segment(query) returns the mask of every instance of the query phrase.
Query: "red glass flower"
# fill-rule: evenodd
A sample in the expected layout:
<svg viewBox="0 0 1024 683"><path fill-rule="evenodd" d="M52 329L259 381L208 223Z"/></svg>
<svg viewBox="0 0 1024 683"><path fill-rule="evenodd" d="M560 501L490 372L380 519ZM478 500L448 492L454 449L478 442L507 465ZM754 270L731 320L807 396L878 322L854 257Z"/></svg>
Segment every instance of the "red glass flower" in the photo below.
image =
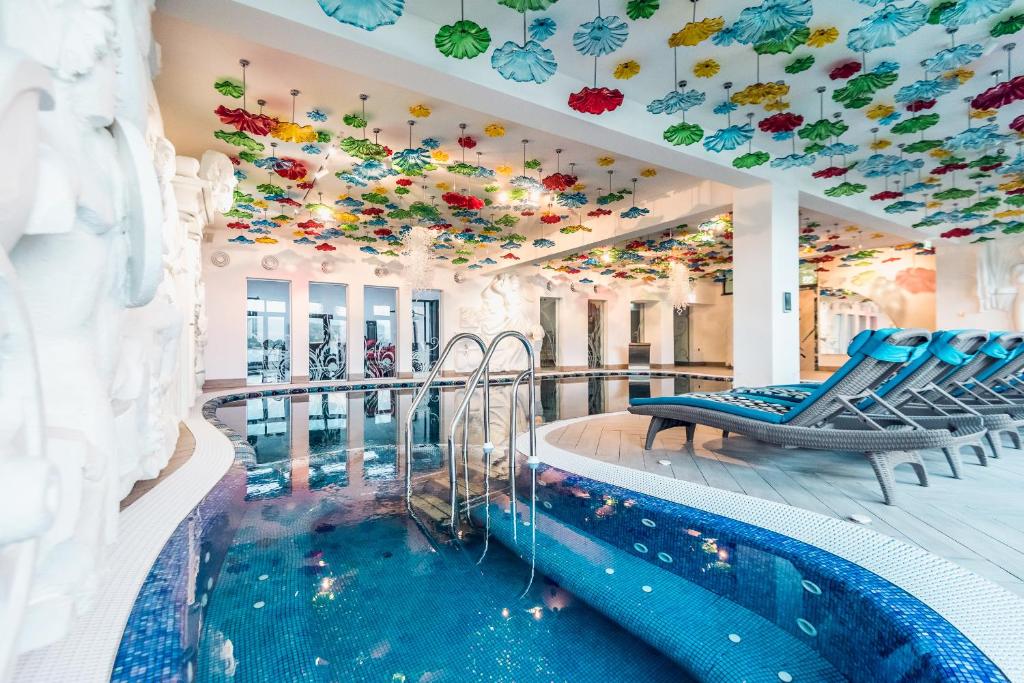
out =
<svg viewBox="0 0 1024 683"><path fill-rule="evenodd" d="M302 206L299 202L289 197L281 197L273 200L280 204L295 207Z"/></svg>
<svg viewBox="0 0 1024 683"><path fill-rule="evenodd" d="M937 101L938 100L932 99L927 100L916 100L906 105L906 109L910 112L916 112L930 109L934 107Z"/></svg>
<svg viewBox="0 0 1024 683"><path fill-rule="evenodd" d="M978 95L971 101L971 105L974 109L983 110L1000 108L1018 100L1024 99L1024 75L1020 75L1011 79L995 85Z"/></svg>
<svg viewBox="0 0 1024 683"><path fill-rule="evenodd" d="M336 250L336 247L328 243L324 242L319 244L315 247L316 250L321 251L327 252Z"/></svg>
<svg viewBox="0 0 1024 683"><path fill-rule="evenodd" d="M412 186L412 180L405 178L400 178L396 180L396 184L405 187Z"/></svg>
<svg viewBox="0 0 1024 683"><path fill-rule="evenodd" d="M597 217L609 215L613 212L607 209L602 208L598 208L588 212L588 217Z"/></svg>
<svg viewBox="0 0 1024 683"><path fill-rule="evenodd" d="M850 77L861 70L861 62L851 60L834 67L829 73L830 80L836 80L845 79Z"/></svg>
<svg viewBox="0 0 1024 683"><path fill-rule="evenodd" d="M954 238L965 237L973 234L973 230L970 228L954 228L940 234L941 238Z"/></svg>
<svg viewBox="0 0 1024 683"><path fill-rule="evenodd" d="M812 173L812 177L820 179L839 177L844 175L849 171L849 167L830 166Z"/></svg>
<svg viewBox="0 0 1024 683"><path fill-rule="evenodd" d="M244 230L250 228L250 224L243 222L237 221L227 223L227 228L232 229Z"/></svg>
<svg viewBox="0 0 1024 683"><path fill-rule="evenodd" d="M870 196L870 200L880 201L894 199L898 198L903 196L902 192L887 190L875 194Z"/></svg>
<svg viewBox="0 0 1024 683"><path fill-rule="evenodd" d="M282 161L289 162L280 166L274 171L280 176L292 180L299 180L305 177L308 173L308 169L302 161L287 157L282 157Z"/></svg>
<svg viewBox="0 0 1024 683"><path fill-rule="evenodd" d="M568 189L575 185L578 180L577 176L560 173L554 173L544 178L542 181L546 189L553 192L560 192Z"/></svg>
<svg viewBox="0 0 1024 683"><path fill-rule="evenodd" d="M1024 114L1021 114L1014 119L1009 125L1011 129L1019 133L1024 133Z"/></svg>
<svg viewBox="0 0 1024 683"><path fill-rule="evenodd" d="M503 259L510 260L520 260L520 257L517 256L513 253L509 252L502 256Z"/></svg>
<svg viewBox="0 0 1024 683"><path fill-rule="evenodd" d="M296 187L299 189L306 189L304 190L312 189L314 185L314 181L305 181L297 183Z"/></svg>
<svg viewBox="0 0 1024 683"><path fill-rule="evenodd" d="M561 217L555 214L546 214L541 216L540 221L546 224L555 224L561 221Z"/></svg>
<svg viewBox="0 0 1024 683"><path fill-rule="evenodd" d="M458 143L462 148L469 149L474 149L477 145L477 141L471 136L462 136L458 138Z"/></svg>
<svg viewBox="0 0 1024 683"><path fill-rule="evenodd" d="M761 120L757 125L762 131L770 133L790 132L802 125L804 121L804 116L788 112L781 112Z"/></svg>
<svg viewBox="0 0 1024 683"><path fill-rule="evenodd" d="M370 216L374 216L383 214L384 210L380 208L376 207L369 207L361 209L360 213L364 215Z"/></svg>
<svg viewBox="0 0 1024 683"><path fill-rule="evenodd" d="M952 163L948 164L944 164L932 169L930 173L937 175L943 175L955 171L962 170L968 167L968 163Z"/></svg>
<svg viewBox="0 0 1024 683"><path fill-rule="evenodd" d="M323 228L323 224L313 219L308 220L304 221L297 224L296 227L303 230L319 230Z"/></svg>
<svg viewBox="0 0 1024 683"><path fill-rule="evenodd" d="M617 89L584 87L580 91L570 94L568 100L569 107L579 112L597 115L617 109L623 102L624 97L622 92Z"/></svg>
<svg viewBox="0 0 1024 683"><path fill-rule="evenodd" d="M222 104L213 111L220 119L222 123L234 126L237 130L260 136L268 135L278 122L271 117L261 114L253 114L241 108L229 109Z"/></svg>

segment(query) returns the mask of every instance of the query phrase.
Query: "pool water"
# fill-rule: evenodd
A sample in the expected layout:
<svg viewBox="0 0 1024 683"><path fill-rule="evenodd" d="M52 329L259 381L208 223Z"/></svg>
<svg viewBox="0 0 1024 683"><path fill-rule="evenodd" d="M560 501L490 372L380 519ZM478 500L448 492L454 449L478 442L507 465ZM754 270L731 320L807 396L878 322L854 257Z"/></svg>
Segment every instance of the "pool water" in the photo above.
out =
<svg viewBox="0 0 1024 683"><path fill-rule="evenodd" d="M683 681L1000 680L998 673L978 679L949 676L949 663L933 643L968 652L970 644L926 607L864 570L784 536L543 466L537 472L536 525L526 503L533 472L519 468L519 500L514 506L497 478L490 504L472 510L477 527L490 524L486 554L481 530L455 544L425 533L406 512L404 457L398 457L399 429L413 397L409 388L248 398L219 406L216 420L244 437L251 447L173 535L156 562L133 610L111 678L116 681L368 681L438 683L446 681ZM624 409L632 397L722 389L724 382L679 377L544 379L538 388L538 416L547 421ZM432 390L413 418L415 491L447 484L446 428L462 390ZM492 388L492 439L500 446L508 437L509 387ZM471 443L482 442L479 409L469 419ZM983 673L987 661L980 657L972 670Z"/></svg>

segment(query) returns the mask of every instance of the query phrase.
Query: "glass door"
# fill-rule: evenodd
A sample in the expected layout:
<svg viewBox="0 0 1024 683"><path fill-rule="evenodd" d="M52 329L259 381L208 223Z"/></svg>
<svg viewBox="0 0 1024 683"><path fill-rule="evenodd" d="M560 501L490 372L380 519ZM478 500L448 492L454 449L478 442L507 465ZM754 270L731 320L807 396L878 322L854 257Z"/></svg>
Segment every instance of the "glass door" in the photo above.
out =
<svg viewBox="0 0 1024 683"><path fill-rule="evenodd" d="M397 312L396 308L397 292L396 288L367 286L364 295L365 310L364 315L364 363L366 376L370 378L397 377Z"/></svg>
<svg viewBox="0 0 1024 683"><path fill-rule="evenodd" d="M439 347L440 335L440 302L441 292L436 290L418 290L412 300L413 331L412 350L412 363L414 373L425 373L430 371L437 362L440 351Z"/></svg>
<svg viewBox="0 0 1024 683"><path fill-rule="evenodd" d="M603 317L604 301L588 300L588 333L587 337L588 349L588 367L593 368L601 367L604 362L603 354L604 344L604 332Z"/></svg>
<svg viewBox="0 0 1024 683"><path fill-rule="evenodd" d="M689 345L690 341L689 324L689 307L681 310L674 310L673 315L674 343L674 363L677 365L687 365L690 361L690 352Z"/></svg>
<svg viewBox="0 0 1024 683"><path fill-rule="evenodd" d="M309 337L309 381L320 381L345 379L347 370L347 336L348 332L347 307L347 287L343 284L319 283L310 282L309 287L309 311L308 315Z"/></svg>
<svg viewBox="0 0 1024 683"><path fill-rule="evenodd" d="M558 336L557 325L558 299L550 297L540 297L540 323L543 330L543 339L540 354L540 367L557 367L557 350Z"/></svg>
<svg viewBox="0 0 1024 683"><path fill-rule="evenodd" d="M290 296L290 282L249 278L247 282L247 385L286 383L290 381L290 326L289 322Z"/></svg>

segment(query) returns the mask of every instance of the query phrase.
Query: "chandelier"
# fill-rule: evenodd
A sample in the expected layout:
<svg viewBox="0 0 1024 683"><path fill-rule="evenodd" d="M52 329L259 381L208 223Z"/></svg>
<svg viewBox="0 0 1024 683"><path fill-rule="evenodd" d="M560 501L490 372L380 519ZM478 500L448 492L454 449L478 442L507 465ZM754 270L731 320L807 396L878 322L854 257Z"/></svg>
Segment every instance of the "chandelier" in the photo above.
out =
<svg viewBox="0 0 1024 683"><path fill-rule="evenodd" d="M678 261L672 264L669 276L669 299L675 311L680 312L684 311L690 303L692 290L690 280L690 274L685 262Z"/></svg>

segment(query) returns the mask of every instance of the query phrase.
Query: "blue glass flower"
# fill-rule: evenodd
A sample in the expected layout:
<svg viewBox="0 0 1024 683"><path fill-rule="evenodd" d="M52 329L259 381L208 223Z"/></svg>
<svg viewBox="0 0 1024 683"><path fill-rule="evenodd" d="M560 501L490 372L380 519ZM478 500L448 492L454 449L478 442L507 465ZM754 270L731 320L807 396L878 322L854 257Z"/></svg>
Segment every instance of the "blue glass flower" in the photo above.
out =
<svg viewBox="0 0 1024 683"><path fill-rule="evenodd" d="M343 172L338 172L335 174L338 179L348 184L358 187L366 187L369 185L366 181L350 171Z"/></svg>
<svg viewBox="0 0 1024 683"><path fill-rule="evenodd" d="M251 225L258 228L275 228L279 227L279 223L268 219L259 219L252 222Z"/></svg>
<svg viewBox="0 0 1024 683"><path fill-rule="evenodd" d="M906 186L903 191L905 195L914 194L930 191L938 187L936 184L922 181Z"/></svg>
<svg viewBox="0 0 1024 683"><path fill-rule="evenodd" d="M539 181L534 177L523 175L513 177L510 181L510 184L515 187L527 189L539 189L541 185Z"/></svg>
<svg viewBox="0 0 1024 683"><path fill-rule="evenodd" d="M757 44L769 39L781 37L807 25L813 14L812 0L765 0L760 5L744 8L731 28L734 32L735 40L744 44Z"/></svg>
<svg viewBox="0 0 1024 683"><path fill-rule="evenodd" d="M556 201L559 206L572 209L579 208L586 204L588 200L586 195L582 192L562 192L557 195Z"/></svg>
<svg viewBox="0 0 1024 683"><path fill-rule="evenodd" d="M823 147L818 153L821 157L832 156L842 156L855 153L859 149L859 145L837 142Z"/></svg>
<svg viewBox="0 0 1024 683"><path fill-rule="evenodd" d="M968 150L976 151L991 146L1005 142L1010 139L1010 136L999 133L997 124L993 123L974 128L969 128L953 136L944 142L943 147L949 151Z"/></svg>
<svg viewBox="0 0 1024 683"><path fill-rule="evenodd" d="M234 172L234 177L239 181L246 180L248 176L244 171L240 169L236 169Z"/></svg>
<svg viewBox="0 0 1024 683"><path fill-rule="evenodd" d="M727 100L716 105L713 110L713 113L719 115L724 115L735 111L739 108L734 102Z"/></svg>
<svg viewBox="0 0 1024 683"><path fill-rule="evenodd" d="M263 235L271 233L267 228L263 227L253 227L248 230L249 233L254 234L258 234Z"/></svg>
<svg viewBox="0 0 1024 683"><path fill-rule="evenodd" d="M318 0L321 7L327 15L342 23L351 25L368 31L372 31L381 26L394 24L403 13L405 0Z"/></svg>
<svg viewBox="0 0 1024 683"><path fill-rule="evenodd" d="M229 239L228 241L233 243L246 244L254 244L254 240L252 240L241 234Z"/></svg>
<svg viewBox="0 0 1024 683"><path fill-rule="evenodd" d="M686 91L674 90L666 94L663 98L653 100L647 107L648 112L654 114L672 114L688 110L695 106L703 104L706 98L705 93L693 89Z"/></svg>
<svg viewBox="0 0 1024 683"><path fill-rule="evenodd" d="M386 219L382 216L376 216L371 219L364 222L365 225L373 227L383 227L388 224Z"/></svg>
<svg viewBox="0 0 1024 683"><path fill-rule="evenodd" d="M979 44L964 44L942 50L933 56L923 61L922 65L926 71L935 72L941 72L951 70L966 65L979 58L983 53L983 47Z"/></svg>
<svg viewBox="0 0 1024 683"><path fill-rule="evenodd" d="M478 263L476 264L472 264L468 266L468 269L474 269L472 270L480 269L483 267Z"/></svg>
<svg viewBox="0 0 1024 683"><path fill-rule="evenodd" d="M553 52L534 40L530 40L524 45L520 45L512 41L508 41L500 48L494 49L491 59L491 66L505 79L520 82L544 83L556 72L557 64Z"/></svg>
<svg viewBox="0 0 1024 683"><path fill-rule="evenodd" d="M357 199L353 197L345 197L344 199L340 199L335 201L336 205L345 207L350 208L361 208L366 203L361 200Z"/></svg>
<svg viewBox="0 0 1024 683"><path fill-rule="evenodd" d="M318 109L314 109L306 113L307 118L312 121L317 122L325 122L327 119L327 115L322 111Z"/></svg>
<svg viewBox="0 0 1024 683"><path fill-rule="evenodd" d="M933 79L923 79L902 87L895 96L896 103L907 103L922 100L932 100L955 90L959 85L959 81L955 78L938 77Z"/></svg>
<svg viewBox="0 0 1024 683"><path fill-rule="evenodd" d="M480 263L484 265L496 265L497 262L493 259L489 257L486 258L481 260Z"/></svg>
<svg viewBox="0 0 1024 683"><path fill-rule="evenodd" d="M521 248L521 244L517 242L511 241L507 241L501 245L501 249L506 250L512 250Z"/></svg>
<svg viewBox="0 0 1024 683"><path fill-rule="evenodd" d="M544 238L535 239L532 243L532 246L536 248L549 248L555 246L555 242L549 239Z"/></svg>
<svg viewBox="0 0 1024 683"><path fill-rule="evenodd" d="M733 150L752 139L754 132L753 127L748 123L740 125L732 125L717 131L712 135L703 140L703 145L707 151L719 153L726 150Z"/></svg>
<svg viewBox="0 0 1024 683"><path fill-rule="evenodd" d="M437 149L440 145L440 141L436 138L432 137L428 137L421 140L421 146L429 150L433 150Z"/></svg>
<svg viewBox="0 0 1024 683"><path fill-rule="evenodd" d="M899 7L890 2L863 20L858 26L851 29L847 35L847 47L856 52L867 52L884 47L895 45L896 41L916 31L926 23L929 10L925 4L918 0L904 7Z"/></svg>
<svg viewBox="0 0 1024 683"><path fill-rule="evenodd" d="M311 143L307 143L301 148L304 153L314 155L320 154L322 150L319 146Z"/></svg>
<svg viewBox="0 0 1024 683"><path fill-rule="evenodd" d="M316 242L308 237L306 236L301 237L301 238L293 240L293 243L300 245L314 245Z"/></svg>
<svg viewBox="0 0 1024 683"><path fill-rule="evenodd" d="M892 176L911 172L923 166L923 159L907 159L896 155L874 154L860 162L857 167L858 171L868 178Z"/></svg>
<svg viewBox="0 0 1024 683"><path fill-rule="evenodd" d="M711 39L716 46L725 47L732 45L736 40L736 31L735 26L731 25L725 27L713 35Z"/></svg>
<svg viewBox="0 0 1024 683"><path fill-rule="evenodd" d="M267 156L253 162L255 166L273 171L284 170L290 169L293 165L293 161L273 156Z"/></svg>
<svg viewBox="0 0 1024 683"><path fill-rule="evenodd" d="M643 216L649 214L650 209L634 206L620 213L620 217L626 219L635 219Z"/></svg>
<svg viewBox="0 0 1024 683"><path fill-rule="evenodd" d="M776 133L772 134L772 139L775 141L788 141L794 137L794 131L781 131Z"/></svg>
<svg viewBox="0 0 1024 683"><path fill-rule="evenodd" d="M557 28L557 24L551 17L543 16L534 19L530 24L529 29L529 37L536 41L542 42L553 36L556 32Z"/></svg>
<svg viewBox="0 0 1024 683"><path fill-rule="evenodd" d="M1013 4L1013 0L958 0L954 6L948 8L941 12L939 19L942 24L948 27L958 27L972 24L994 15L1008 8Z"/></svg>
<svg viewBox="0 0 1024 683"><path fill-rule="evenodd" d="M876 65L872 70L872 72L879 73L887 73L899 71L900 65L898 62L890 60L885 60Z"/></svg>
<svg viewBox="0 0 1024 683"><path fill-rule="evenodd" d="M426 171L437 167L433 164L426 147L420 147L418 148L409 148L398 151L392 157L392 165L401 172L407 175L421 175Z"/></svg>
<svg viewBox="0 0 1024 683"><path fill-rule="evenodd" d="M1002 175L1017 174L1024 174L1024 154L1018 154L1013 161L1000 167L997 172Z"/></svg>
<svg viewBox="0 0 1024 683"><path fill-rule="evenodd" d="M894 112L880 119L879 120L879 124L883 126L887 126L892 124L901 119L903 114L899 111L894 111Z"/></svg>
<svg viewBox="0 0 1024 683"><path fill-rule="evenodd" d="M360 247L360 251L372 255L379 255L380 252L374 247L367 245L363 245L365 246Z"/></svg>
<svg viewBox="0 0 1024 683"><path fill-rule="evenodd" d="M627 23L617 16L599 16L588 22L583 23L573 36L573 44L576 50L582 54L589 56L600 56L609 54L620 48L628 38L629 30Z"/></svg>
<svg viewBox="0 0 1024 683"><path fill-rule="evenodd" d="M494 170L485 167L481 165L477 165L474 177L487 179L495 176Z"/></svg>
<svg viewBox="0 0 1024 683"><path fill-rule="evenodd" d="M580 279L580 284L588 285L593 284L594 281L589 278L584 278Z"/></svg>
<svg viewBox="0 0 1024 683"><path fill-rule="evenodd" d="M900 200L884 207L884 212L891 214L898 214L912 212L925 208L925 204L922 202L918 202L907 200Z"/></svg>
<svg viewBox="0 0 1024 683"><path fill-rule="evenodd" d="M816 155L812 154L791 154L789 155L775 158L770 163L771 168L787 169L810 166L816 161Z"/></svg>

